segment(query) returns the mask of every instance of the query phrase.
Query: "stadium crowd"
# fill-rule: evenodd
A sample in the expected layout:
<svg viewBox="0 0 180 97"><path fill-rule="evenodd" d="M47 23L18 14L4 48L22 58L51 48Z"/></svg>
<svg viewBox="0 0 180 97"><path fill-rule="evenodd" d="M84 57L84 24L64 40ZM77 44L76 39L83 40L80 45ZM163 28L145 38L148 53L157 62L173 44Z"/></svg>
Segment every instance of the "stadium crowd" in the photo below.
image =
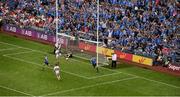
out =
<svg viewBox="0 0 180 97"><path fill-rule="evenodd" d="M9 23L17 25L22 27L29 28L33 28L41 30L44 30L44 32L50 34L54 34L55 36L56 12L56 0L7 0L9 1L4 1L4 3L1 2L0 4L2 8L1 9L0 15L10 22ZM58 17L59 29L62 33L70 34L71 35L75 35L76 32L80 33L79 36L84 38L93 40L96 39L94 36L96 28L96 15L97 17L96 12L97 5L95 0L90 1L86 0L87 1L81 0L59 0L58 4L59 6L60 4L58 13L59 13ZM89 32L90 33L85 33L85 32Z"/></svg>
<svg viewBox="0 0 180 97"><path fill-rule="evenodd" d="M103 42L105 47L120 50L124 52L141 55L148 57L154 58L155 62L154 64L167 64L169 60L174 63L177 61L179 61L180 55L178 55L180 51L180 41L179 36L180 32L179 19L179 5L180 5L178 0L100 0L99 21L99 41ZM56 17L55 8L56 8L55 3L56 0L1 0L0 5L0 16L4 19L6 23L17 25L24 28L32 28L37 30L41 30L48 34L55 34L55 15ZM96 35L97 27L97 5L96 0L59 0L59 14L58 19L59 27L59 31L66 34L76 36L76 35L81 38L96 41L97 37Z"/></svg>
<svg viewBox="0 0 180 97"><path fill-rule="evenodd" d="M177 2L170 0L137 0L137 1L133 3L132 1L128 0L101 0L100 17L100 32L104 38L105 44L105 46L122 50L131 53L145 56L154 58L155 62L154 64L162 64L167 65L171 60L174 64L178 59L177 58L180 51L180 40L178 35L180 34L179 17L180 17L179 10L179 5L178 7L179 2Z"/></svg>

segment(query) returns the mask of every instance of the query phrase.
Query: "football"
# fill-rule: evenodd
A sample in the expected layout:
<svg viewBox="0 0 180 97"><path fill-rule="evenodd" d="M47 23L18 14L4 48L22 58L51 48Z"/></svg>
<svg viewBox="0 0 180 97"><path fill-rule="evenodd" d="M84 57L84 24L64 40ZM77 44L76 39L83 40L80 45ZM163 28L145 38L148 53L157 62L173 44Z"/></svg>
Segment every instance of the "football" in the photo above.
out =
<svg viewBox="0 0 180 97"><path fill-rule="evenodd" d="M68 60L68 58L65 59Z"/></svg>

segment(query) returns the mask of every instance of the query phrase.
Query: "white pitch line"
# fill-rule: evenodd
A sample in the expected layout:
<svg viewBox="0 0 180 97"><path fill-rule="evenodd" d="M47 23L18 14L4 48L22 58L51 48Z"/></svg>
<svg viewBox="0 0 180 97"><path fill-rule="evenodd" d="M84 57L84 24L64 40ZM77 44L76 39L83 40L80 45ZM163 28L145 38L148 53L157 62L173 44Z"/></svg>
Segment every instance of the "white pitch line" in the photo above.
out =
<svg viewBox="0 0 180 97"><path fill-rule="evenodd" d="M16 60L24 62L31 64L33 64L37 66L43 67L45 66L41 65L37 63L28 61L18 58L5 55L5 57L6 57ZM61 69L62 72L72 75L86 79L88 79L88 77L83 76L73 73L62 70ZM52 69L54 68L48 67L44 67L46 68Z"/></svg>
<svg viewBox="0 0 180 97"><path fill-rule="evenodd" d="M131 78L126 78L112 81L102 82L104 83L99 83L87 86L77 88L67 89L69 90L58 91L53 93L45 94L45 96L48 96L58 94L69 92L79 90L93 87L103 85L110 84L122 81L124 81L134 79L139 77L129 77Z"/></svg>
<svg viewBox="0 0 180 97"><path fill-rule="evenodd" d="M90 61L90 59L82 57L77 55L72 55L78 58ZM110 64L105 64L103 65L99 65L102 66L106 66Z"/></svg>
<svg viewBox="0 0 180 97"><path fill-rule="evenodd" d="M105 69L109 71L120 73L123 73L115 70L114 70L103 67L101 66L105 66L107 65L102 65L98 67L104 69ZM85 60L89 60L90 59L85 58L75 55L74 54L75 57L80 58ZM81 62L88 64L86 62L80 61ZM75 58L74 60L76 60ZM78 59L77 61L79 61ZM129 73L129 75L130 75L130 74ZM133 74L133 76L134 76L134 75Z"/></svg>
<svg viewBox="0 0 180 97"><path fill-rule="evenodd" d="M129 75L134 76L147 80L154 82L155 82L166 85L172 87L176 88L180 88L180 87L170 84L163 82L155 80L154 80L140 76L133 74L121 72L121 73ZM0 42L1 43L12 45L17 47L21 47L22 48L31 50L36 51L42 53L46 53L41 51L30 49L31 48L27 48L16 45L3 42ZM115 71L114 70L108 69L109 68L100 67L111 71Z"/></svg>
<svg viewBox="0 0 180 97"><path fill-rule="evenodd" d="M17 48L9 48L7 49L0 49L0 53L2 51L10 50L19 49Z"/></svg>
<svg viewBox="0 0 180 97"><path fill-rule="evenodd" d="M173 85L162 82L154 80L148 79L143 77L139 77L139 78L149 81L158 83L163 84L170 87L176 88L180 88L180 87Z"/></svg>
<svg viewBox="0 0 180 97"><path fill-rule="evenodd" d="M104 77L115 75L120 74L122 72L119 72L115 73L107 74L99 76L90 77L87 79L92 79Z"/></svg>
<svg viewBox="0 0 180 97"><path fill-rule="evenodd" d="M5 42L0 42L0 45L3 45L4 43Z"/></svg>
<svg viewBox="0 0 180 97"><path fill-rule="evenodd" d="M26 52L21 52L8 54L4 54L3 56L15 55L28 53L33 52L35 51L24 51Z"/></svg>
<svg viewBox="0 0 180 97"><path fill-rule="evenodd" d="M101 68L112 72L123 73L118 71L113 70L100 66L97 68ZM81 61L80 61L76 59L70 59L73 60L77 61L90 65L88 63ZM77 57L76 54L75 56ZM79 58L81 58L80 56ZM85 58L84 57L84 59L85 59Z"/></svg>
<svg viewBox="0 0 180 97"><path fill-rule="evenodd" d="M1 42L0 40L0 43L10 45L15 47L20 48L26 49L34 51L33 49L28 48L20 46L17 45L4 42Z"/></svg>
<svg viewBox="0 0 180 97"><path fill-rule="evenodd" d="M29 96L34 96L34 95L27 93L14 89L0 85L0 87L5 89L13 91L19 93Z"/></svg>
<svg viewBox="0 0 180 97"><path fill-rule="evenodd" d="M116 75L121 73L123 72L117 72L113 71L114 72L116 73L107 74L99 76L88 77L88 79L93 79L103 77L112 75ZM89 65L88 63L74 59L69 59L72 60L85 63ZM103 67L102 69L104 69ZM109 70L109 69L108 68L108 70ZM112 71L111 71L111 72L112 72Z"/></svg>

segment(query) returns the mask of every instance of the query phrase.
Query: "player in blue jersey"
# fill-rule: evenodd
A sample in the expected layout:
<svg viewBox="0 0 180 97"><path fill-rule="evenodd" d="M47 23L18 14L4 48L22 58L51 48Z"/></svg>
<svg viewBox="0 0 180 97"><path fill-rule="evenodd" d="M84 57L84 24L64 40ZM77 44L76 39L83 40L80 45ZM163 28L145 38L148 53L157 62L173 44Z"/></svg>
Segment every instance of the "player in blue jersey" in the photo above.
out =
<svg viewBox="0 0 180 97"><path fill-rule="evenodd" d="M45 55L44 58L44 62L43 71L44 69L45 66L49 66L49 63L47 55Z"/></svg>
<svg viewBox="0 0 180 97"><path fill-rule="evenodd" d="M99 72L98 66L97 65L97 61L95 57L92 57L90 61L90 62L95 69L96 67L97 72Z"/></svg>

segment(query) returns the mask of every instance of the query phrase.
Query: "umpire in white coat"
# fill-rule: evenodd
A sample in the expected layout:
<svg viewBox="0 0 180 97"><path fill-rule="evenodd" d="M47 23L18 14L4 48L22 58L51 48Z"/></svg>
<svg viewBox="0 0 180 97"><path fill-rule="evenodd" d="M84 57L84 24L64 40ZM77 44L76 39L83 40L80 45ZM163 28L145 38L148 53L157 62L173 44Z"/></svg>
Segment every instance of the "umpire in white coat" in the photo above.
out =
<svg viewBox="0 0 180 97"><path fill-rule="evenodd" d="M112 54L112 63L111 67L114 68L116 68L117 62L117 54L113 53Z"/></svg>

